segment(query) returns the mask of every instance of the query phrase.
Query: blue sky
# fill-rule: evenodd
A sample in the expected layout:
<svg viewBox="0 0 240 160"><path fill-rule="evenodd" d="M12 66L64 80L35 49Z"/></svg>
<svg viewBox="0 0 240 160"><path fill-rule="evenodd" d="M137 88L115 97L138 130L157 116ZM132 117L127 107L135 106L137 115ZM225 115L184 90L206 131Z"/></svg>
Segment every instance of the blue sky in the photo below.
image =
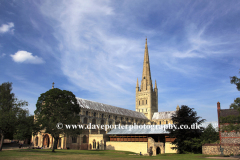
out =
<svg viewBox="0 0 240 160"><path fill-rule="evenodd" d="M176 109L177 105L187 105L197 111L198 115L209 121L217 121L217 102L221 102L221 108L228 108L235 98L240 97L235 85L230 84L230 76L239 76L240 62L240 1L189 1L185 0L165 1L161 0L143 1L139 0L113 1L98 0L80 1L43 0L39 1L24 0L20 1L6 0L0 2L0 83L9 81L13 83L13 91L19 99L29 101L28 109L33 115L38 97L52 87L52 82L56 82L54 87L71 91L78 97L129 109L135 110L135 90L137 77L141 80L145 40L147 35L152 79L157 80L159 97L159 111L171 111Z"/></svg>

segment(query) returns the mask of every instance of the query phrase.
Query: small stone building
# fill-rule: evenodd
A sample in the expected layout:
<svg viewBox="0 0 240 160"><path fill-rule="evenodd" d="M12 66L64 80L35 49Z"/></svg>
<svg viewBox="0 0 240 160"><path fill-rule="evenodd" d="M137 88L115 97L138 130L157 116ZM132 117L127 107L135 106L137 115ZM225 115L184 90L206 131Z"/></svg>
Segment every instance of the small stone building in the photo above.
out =
<svg viewBox="0 0 240 160"><path fill-rule="evenodd" d="M223 154L226 155L232 155L230 154L236 155L240 154L240 133L238 132L233 131L231 132L221 132L221 129L223 125L229 125L221 123L220 118L221 117L226 117L231 115L238 116L239 114L238 110L232 109L222 109L220 108L220 104L218 101L217 105L218 123L218 127L220 131L219 133L220 143L218 144L207 144L203 145L202 150L203 154L216 155L220 155L221 153L220 149L223 149Z"/></svg>

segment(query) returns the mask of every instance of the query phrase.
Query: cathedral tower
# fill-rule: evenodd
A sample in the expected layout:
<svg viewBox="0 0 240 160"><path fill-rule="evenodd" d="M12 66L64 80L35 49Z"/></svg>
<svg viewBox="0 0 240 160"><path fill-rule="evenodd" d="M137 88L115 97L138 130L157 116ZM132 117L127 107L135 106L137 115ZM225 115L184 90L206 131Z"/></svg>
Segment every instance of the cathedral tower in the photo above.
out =
<svg viewBox="0 0 240 160"><path fill-rule="evenodd" d="M148 50L147 39L146 39L144 56L143 67L142 78L140 88L139 85L138 80L137 78L136 93L136 111L144 113L147 118L151 120L154 112L158 112L158 94L157 83L155 79L155 86L153 90L153 88L150 69L150 64Z"/></svg>

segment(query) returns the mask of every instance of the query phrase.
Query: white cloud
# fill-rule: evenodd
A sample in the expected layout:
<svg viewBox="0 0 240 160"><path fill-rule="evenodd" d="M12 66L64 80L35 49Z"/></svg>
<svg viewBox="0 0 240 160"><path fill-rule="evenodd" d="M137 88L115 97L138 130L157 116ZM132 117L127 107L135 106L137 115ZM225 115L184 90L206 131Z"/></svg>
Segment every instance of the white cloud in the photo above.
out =
<svg viewBox="0 0 240 160"><path fill-rule="evenodd" d="M15 24L11 22L7 24L3 24L0 28L0 33L12 32L13 34L14 28L13 30L14 25Z"/></svg>
<svg viewBox="0 0 240 160"><path fill-rule="evenodd" d="M32 53L25 51L19 51L17 52L13 55L9 55L12 57L13 61L20 63L26 63L39 64L44 63L44 60L41 60L43 59L37 56L33 56Z"/></svg>

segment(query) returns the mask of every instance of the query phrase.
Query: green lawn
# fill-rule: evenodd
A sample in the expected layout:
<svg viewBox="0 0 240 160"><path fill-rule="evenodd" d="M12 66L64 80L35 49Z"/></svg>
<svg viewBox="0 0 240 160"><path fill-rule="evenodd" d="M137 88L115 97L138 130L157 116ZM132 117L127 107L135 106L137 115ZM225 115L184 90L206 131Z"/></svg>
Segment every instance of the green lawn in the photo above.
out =
<svg viewBox="0 0 240 160"><path fill-rule="evenodd" d="M170 160L168 159L177 160L184 160L189 159L194 160L203 159L208 156L207 155L197 154L164 154L156 156L152 156L152 157L147 156L129 155L130 154L134 154L134 153L122 151L113 151L107 150L101 151L79 150L58 150L54 153L51 152L51 150L43 149L45 150L37 149L19 149L15 150L4 150L0 152L0 159L3 160L12 160L16 159L23 160L30 160L57 159L63 160L65 159L69 160L74 159L82 159L87 160L85 159L94 160L102 160L113 159L117 160L124 159L134 159L132 160L141 159L155 159Z"/></svg>

